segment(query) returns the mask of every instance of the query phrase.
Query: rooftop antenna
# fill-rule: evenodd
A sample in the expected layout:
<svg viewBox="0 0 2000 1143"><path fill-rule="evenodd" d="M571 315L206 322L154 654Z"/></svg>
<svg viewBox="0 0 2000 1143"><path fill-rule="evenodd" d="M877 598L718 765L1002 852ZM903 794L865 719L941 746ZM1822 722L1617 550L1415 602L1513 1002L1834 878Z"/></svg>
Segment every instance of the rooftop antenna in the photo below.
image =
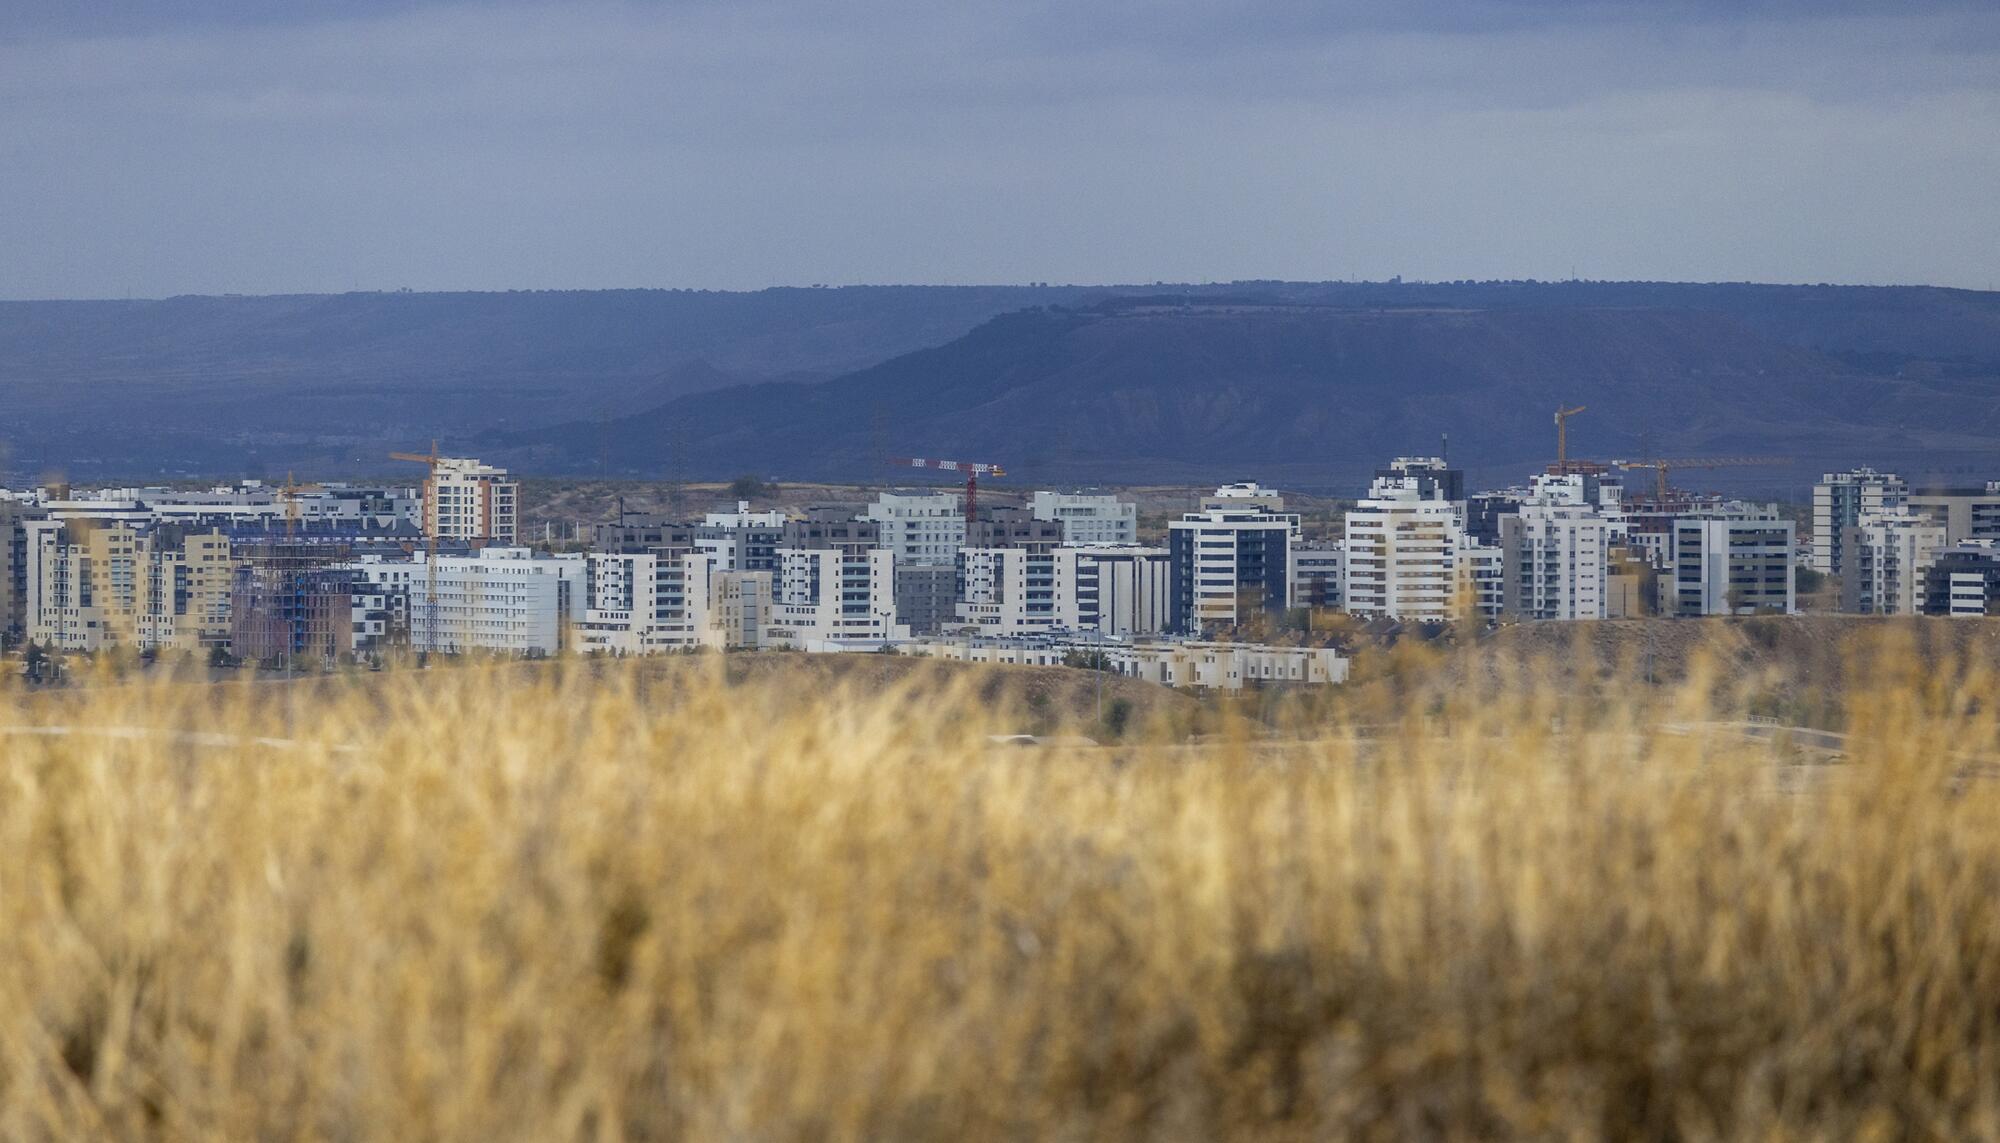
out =
<svg viewBox="0 0 2000 1143"><path fill-rule="evenodd" d="M1441 433L1440 459L1448 464L1449 456L1449 436L1448 432Z"/></svg>

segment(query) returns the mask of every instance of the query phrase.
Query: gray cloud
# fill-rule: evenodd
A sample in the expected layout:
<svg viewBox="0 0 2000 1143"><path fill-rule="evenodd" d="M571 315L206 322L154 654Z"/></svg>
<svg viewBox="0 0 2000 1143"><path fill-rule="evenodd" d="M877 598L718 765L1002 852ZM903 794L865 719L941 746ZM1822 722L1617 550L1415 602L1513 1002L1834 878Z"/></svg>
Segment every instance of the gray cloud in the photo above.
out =
<svg viewBox="0 0 2000 1143"><path fill-rule="evenodd" d="M649 285L750 287L778 282L1223 279L1234 277L1561 276L1942 282L1985 287L2000 248L1989 192L2000 173L2000 17L1972 5L1640 4L1297 2L916 3L911 0L448 5L386 2L271 6L232 0L181 0L172 6L103 4L80 17L0 17L0 250L0 296L337 289Z"/></svg>

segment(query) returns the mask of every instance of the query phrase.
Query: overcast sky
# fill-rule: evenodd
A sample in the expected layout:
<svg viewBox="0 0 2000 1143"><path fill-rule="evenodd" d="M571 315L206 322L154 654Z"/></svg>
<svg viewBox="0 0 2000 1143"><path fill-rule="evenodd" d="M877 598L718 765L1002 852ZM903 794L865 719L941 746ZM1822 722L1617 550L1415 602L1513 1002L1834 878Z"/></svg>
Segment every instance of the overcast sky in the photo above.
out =
<svg viewBox="0 0 2000 1143"><path fill-rule="evenodd" d="M446 4L410 0L24 0L0 4L0 297L123 297L182 293L647 286L741 288L804 283L1552 277L1931 283L1987 288L2000 282L2000 3L1440 0L858 0L787 0Z"/></svg>

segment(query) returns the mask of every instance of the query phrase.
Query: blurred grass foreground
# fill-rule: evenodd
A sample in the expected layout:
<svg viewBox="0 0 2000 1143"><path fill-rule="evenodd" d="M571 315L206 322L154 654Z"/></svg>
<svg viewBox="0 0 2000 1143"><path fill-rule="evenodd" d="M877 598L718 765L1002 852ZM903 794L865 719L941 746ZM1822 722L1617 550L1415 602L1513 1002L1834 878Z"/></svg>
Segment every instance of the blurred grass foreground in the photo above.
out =
<svg viewBox="0 0 2000 1143"><path fill-rule="evenodd" d="M1291 706L1141 709L1112 737L1089 704L1031 703L990 671L918 671L878 685L730 678L711 664L561 664L393 671L349 681L217 684L108 678L52 692L0 690L0 1138L467 1140L1500 1137L1809 1138L2000 1136L2000 784L1993 775L2000 683L1985 660L1928 661L1907 647L1878 650L1840 695L1838 733L1800 734L1743 717L1753 694L1697 666L1671 685L1521 662L1497 671L1433 670ZM1079 736L1027 748L993 739L1052 716Z"/></svg>

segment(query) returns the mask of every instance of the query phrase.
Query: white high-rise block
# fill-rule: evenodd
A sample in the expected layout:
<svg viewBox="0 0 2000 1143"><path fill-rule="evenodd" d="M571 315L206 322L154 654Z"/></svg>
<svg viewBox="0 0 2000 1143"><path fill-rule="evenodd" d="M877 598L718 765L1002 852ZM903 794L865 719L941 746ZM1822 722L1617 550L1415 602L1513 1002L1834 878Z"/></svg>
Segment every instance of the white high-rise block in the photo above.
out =
<svg viewBox="0 0 2000 1143"><path fill-rule="evenodd" d="M1030 510L1035 519L1060 522L1063 527L1063 542L1068 545L1133 544L1137 542L1137 505L1113 495L1038 491L1031 497Z"/></svg>

